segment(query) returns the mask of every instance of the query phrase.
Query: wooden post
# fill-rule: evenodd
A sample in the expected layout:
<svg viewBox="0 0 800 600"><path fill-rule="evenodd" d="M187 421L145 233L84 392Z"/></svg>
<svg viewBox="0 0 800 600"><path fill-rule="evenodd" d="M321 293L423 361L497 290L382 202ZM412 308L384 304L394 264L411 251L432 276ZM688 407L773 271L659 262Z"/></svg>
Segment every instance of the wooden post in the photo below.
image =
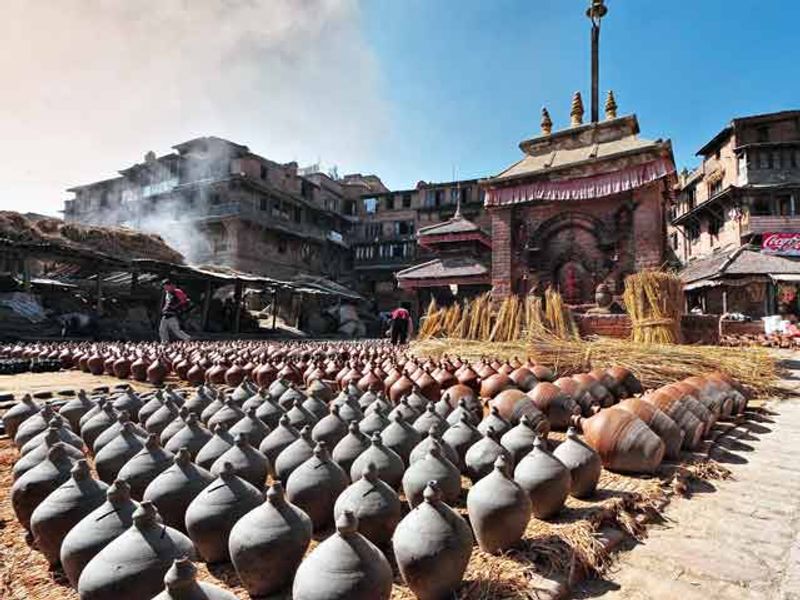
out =
<svg viewBox="0 0 800 600"><path fill-rule="evenodd" d="M133 272L131 279L130 292L133 296L138 285L139 273L137 272Z"/></svg>
<svg viewBox="0 0 800 600"><path fill-rule="evenodd" d="M201 327L202 331L208 331L208 322L212 297L213 293L212 281L209 278L206 283L203 299L202 313L201 318Z"/></svg>
<svg viewBox="0 0 800 600"><path fill-rule="evenodd" d="M103 312L102 283L101 272L96 274L96 312L98 316L101 316Z"/></svg>
<svg viewBox="0 0 800 600"><path fill-rule="evenodd" d="M727 288L723 286L722 293L722 310L723 314L727 314L728 310L727 293Z"/></svg>
<svg viewBox="0 0 800 600"><path fill-rule="evenodd" d="M240 333L241 317L241 310L243 283L237 279L235 283L234 294L234 333Z"/></svg>
<svg viewBox="0 0 800 600"><path fill-rule="evenodd" d="M26 292L31 292L31 282L30 261L28 257L24 255L23 259L23 287Z"/></svg>
<svg viewBox="0 0 800 600"><path fill-rule="evenodd" d="M277 301L278 297L277 288L273 288L272 295L272 331L274 332L276 329L277 309L278 311Z"/></svg>

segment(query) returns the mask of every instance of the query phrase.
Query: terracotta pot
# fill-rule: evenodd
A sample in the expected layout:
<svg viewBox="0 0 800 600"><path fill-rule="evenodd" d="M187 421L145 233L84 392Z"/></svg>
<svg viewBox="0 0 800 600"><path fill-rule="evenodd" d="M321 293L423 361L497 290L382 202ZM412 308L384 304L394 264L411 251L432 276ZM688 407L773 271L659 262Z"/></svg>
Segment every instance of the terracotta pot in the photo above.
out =
<svg viewBox="0 0 800 600"><path fill-rule="evenodd" d="M480 396L483 398L493 398L505 390L516 389L514 383L507 374L496 373L482 380L480 390Z"/></svg>
<svg viewBox="0 0 800 600"><path fill-rule="evenodd" d="M494 399L490 401L490 407L497 407L500 415L512 425L516 425L523 415L527 415L529 420L534 423L547 422L549 431L549 422L546 416L536 405L532 396L535 392L536 387L533 392L526 394L519 390L513 389L506 390L497 395Z"/></svg>
<svg viewBox="0 0 800 600"><path fill-rule="evenodd" d="M144 382L147 380L147 376L148 366L141 356L138 356L135 361L131 365L131 377L135 380L140 382Z"/></svg>
<svg viewBox="0 0 800 600"><path fill-rule="evenodd" d="M591 418L576 418L588 444L598 452L604 467L612 471L623 473L653 473L661 463L665 449L663 441L640 419L632 413L622 410L603 410Z"/></svg>
<svg viewBox="0 0 800 600"><path fill-rule="evenodd" d="M705 424L691 411L683 398L665 391L658 390L641 398L662 411L675 422L684 434L682 448L689 450L694 450L698 448L705 432Z"/></svg>
<svg viewBox="0 0 800 600"><path fill-rule="evenodd" d="M629 398L622 401L611 409L616 410L623 410L629 412L644 421L653 432L660 437L665 446L664 457L671 460L679 458L680 452L684 437L684 433L676 423L665 413L653 405L640 398Z"/></svg>
<svg viewBox="0 0 800 600"><path fill-rule="evenodd" d="M532 399L535 405L546 417L552 429L563 430L570 426L572 417L581 415L581 408L572 397L562 392L558 386L549 382L540 382L527 395Z"/></svg>

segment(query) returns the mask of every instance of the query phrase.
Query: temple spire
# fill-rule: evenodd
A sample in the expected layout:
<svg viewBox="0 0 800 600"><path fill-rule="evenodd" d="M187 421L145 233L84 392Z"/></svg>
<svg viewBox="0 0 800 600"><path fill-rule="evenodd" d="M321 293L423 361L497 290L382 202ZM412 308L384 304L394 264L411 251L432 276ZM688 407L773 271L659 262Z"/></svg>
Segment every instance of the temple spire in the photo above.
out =
<svg viewBox="0 0 800 600"><path fill-rule="evenodd" d="M582 125L584 113L584 107L580 91L576 91L572 100L570 116L571 116L571 126L574 127Z"/></svg>
<svg viewBox="0 0 800 600"><path fill-rule="evenodd" d="M461 202L460 183L458 183L456 188L457 192L457 204L453 219L459 219L462 217L461 212Z"/></svg>
<svg viewBox="0 0 800 600"><path fill-rule="evenodd" d="M542 107L541 118L540 127L541 125L541 131L543 135L550 135L552 132L552 128L553 124L550 116L548 111L546 107Z"/></svg>
<svg viewBox="0 0 800 600"><path fill-rule="evenodd" d="M618 108L615 98L613 90L609 90L607 96L605 104L605 116L606 120L611 120L617 118L617 114Z"/></svg>

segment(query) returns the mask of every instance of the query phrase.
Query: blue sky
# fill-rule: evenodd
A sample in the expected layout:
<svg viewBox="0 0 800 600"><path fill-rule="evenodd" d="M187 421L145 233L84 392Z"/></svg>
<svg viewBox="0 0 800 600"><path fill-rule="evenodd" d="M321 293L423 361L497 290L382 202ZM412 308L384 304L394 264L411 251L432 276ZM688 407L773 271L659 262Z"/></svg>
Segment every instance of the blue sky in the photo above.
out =
<svg viewBox="0 0 800 600"><path fill-rule="evenodd" d="M363 4L367 39L378 57L382 75L389 84L392 131L385 143L385 155L375 157L373 169L393 186L413 185L417 179L449 180L454 164L459 178L492 174L520 157L517 142L538 132L540 106L547 105L557 128L567 125L571 94L580 89L589 108L589 21L582 15L587 4L578 0L460 0L448 3L442 0L370 0ZM696 165L695 152L734 116L800 107L800 3L774 0L680 0L669 2L608 0L609 13L603 23L601 46L601 91L615 90L621 114L637 113L644 137L672 139L678 167Z"/></svg>
<svg viewBox="0 0 800 600"><path fill-rule="evenodd" d="M547 105L557 128L566 126L572 93L580 88L589 107L589 23L584 14L588 0L140 0L48 0L4 0L0 26L0 80L7 82L0 99L0 208L57 214L70 187L116 176L118 171L142 160L148 150L166 154L174 144L199 136L215 135L248 145L253 151L276 161L337 166L339 172L377 173L392 189L412 188L418 180L437 181L490 176L520 158L517 142L538 133L541 105ZM694 152L734 116L800 107L799 35L800 2L784 0L608 0L609 14L603 24L601 90L615 89L621 113L637 113L644 136L672 138L679 167L695 164Z"/></svg>

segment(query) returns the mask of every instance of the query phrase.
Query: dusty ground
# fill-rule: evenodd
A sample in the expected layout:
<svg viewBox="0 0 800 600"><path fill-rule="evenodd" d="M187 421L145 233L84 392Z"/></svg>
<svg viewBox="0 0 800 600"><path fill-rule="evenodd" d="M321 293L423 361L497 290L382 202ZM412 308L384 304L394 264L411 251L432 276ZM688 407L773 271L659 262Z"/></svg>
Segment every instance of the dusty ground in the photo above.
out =
<svg viewBox="0 0 800 600"><path fill-rule="evenodd" d="M731 438L723 441L712 455L733 471L733 479L703 484L690 501L675 501L667 508L663 525L652 528L647 540L622 556L607 580L590 582L579 590L575 597L614 600L704 600L710 598L722 600L800 600L800 397L770 405L771 411L759 421L743 423ZM800 371L795 370L789 381L796 390Z"/></svg>
<svg viewBox="0 0 800 600"><path fill-rule="evenodd" d="M33 393L39 391L51 391L56 392L63 389L82 389L90 390L99 386L107 386L112 387L123 382L122 380L108 376L94 376L88 373L70 370L51 373L26 373L15 375L0 375L0 393L12 393L18 396L27 392ZM144 390L153 388L147 384L143 384L126 379L123 383L128 383L138 390Z"/></svg>

